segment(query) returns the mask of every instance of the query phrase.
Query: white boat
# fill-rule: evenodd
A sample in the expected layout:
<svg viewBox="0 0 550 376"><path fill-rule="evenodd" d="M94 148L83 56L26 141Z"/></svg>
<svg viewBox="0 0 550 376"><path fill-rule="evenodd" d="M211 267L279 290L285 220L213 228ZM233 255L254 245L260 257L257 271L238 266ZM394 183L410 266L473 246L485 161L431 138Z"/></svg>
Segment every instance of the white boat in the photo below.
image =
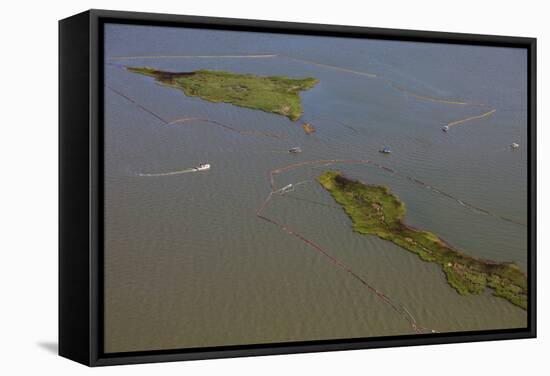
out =
<svg viewBox="0 0 550 376"><path fill-rule="evenodd" d="M300 147L294 147L288 150L290 154L291 153L301 153L302 151Z"/></svg>
<svg viewBox="0 0 550 376"><path fill-rule="evenodd" d="M279 188L279 192L281 195L285 193L289 192L293 190L293 184L289 184L285 186L280 189Z"/></svg>
<svg viewBox="0 0 550 376"><path fill-rule="evenodd" d="M447 132L449 130L449 126L446 125L442 127L442 131Z"/></svg>
<svg viewBox="0 0 550 376"><path fill-rule="evenodd" d="M518 149L520 145L519 144L514 142L514 143L511 144L511 148L514 149Z"/></svg>
<svg viewBox="0 0 550 376"><path fill-rule="evenodd" d="M193 169L195 169L195 171L202 171L209 170L211 166L209 165L211 164L201 164Z"/></svg>

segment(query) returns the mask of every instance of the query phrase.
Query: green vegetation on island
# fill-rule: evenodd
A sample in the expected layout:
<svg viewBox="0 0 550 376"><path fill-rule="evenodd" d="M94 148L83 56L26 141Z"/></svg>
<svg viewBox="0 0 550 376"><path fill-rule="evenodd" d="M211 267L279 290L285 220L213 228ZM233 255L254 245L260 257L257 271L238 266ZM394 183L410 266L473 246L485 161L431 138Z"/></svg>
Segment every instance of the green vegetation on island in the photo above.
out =
<svg viewBox="0 0 550 376"><path fill-rule="evenodd" d="M527 281L526 276L515 263L493 261L480 259L466 255L452 247L433 233L415 229L403 223L403 219L406 211L404 203L386 187L382 186L370 185L344 177L339 171L328 171L319 176L319 182L343 208L352 221L354 231L367 235L375 235L382 239L390 241L401 247L418 255L422 260L439 264L446 275L448 283L461 295L474 294L480 294L488 287L494 289L494 295L504 298L523 309L527 309Z"/></svg>
<svg viewBox="0 0 550 376"><path fill-rule="evenodd" d="M162 84L180 89L188 96L197 97L212 102L219 102L230 103L237 106L283 115L294 121L298 120L302 115L300 92L310 89L318 83L318 79L312 78L294 79L281 76L262 76L250 74L240 74L222 71L200 70L189 72L169 72L157 70L149 67L127 67L128 71L153 77Z"/></svg>

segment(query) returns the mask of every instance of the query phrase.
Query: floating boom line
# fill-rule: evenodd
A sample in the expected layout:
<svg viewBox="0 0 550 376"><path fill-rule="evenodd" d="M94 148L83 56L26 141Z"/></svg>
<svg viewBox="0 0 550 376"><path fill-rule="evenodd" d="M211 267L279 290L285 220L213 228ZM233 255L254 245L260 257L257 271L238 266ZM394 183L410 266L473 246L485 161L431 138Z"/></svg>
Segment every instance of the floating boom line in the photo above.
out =
<svg viewBox="0 0 550 376"><path fill-rule="evenodd" d="M223 123L205 118L193 117L180 118L172 121L168 121L158 114L138 102L134 99L110 86L106 85L107 88L165 124L172 125L193 121L200 121L209 123L244 136L262 136L276 138L282 138L281 136L267 132L257 131L243 131ZM453 200L462 206L483 214L491 216L517 225L526 226L525 223L494 213L459 199L451 194L439 189L413 177L404 174L374 162L369 162L370 164L420 185L434 192ZM147 177L176 175L186 173L185 170L155 174L140 174L137 176L149 176ZM363 152L353 148L351 148L347 144L346 151L361 153ZM483 117L488 116L497 110L495 109L483 115ZM337 145L330 145L331 148ZM467 120L473 120L471 117Z"/></svg>
<svg viewBox="0 0 550 376"><path fill-rule="evenodd" d="M329 253L316 243L286 225L266 216L263 212L270 202L275 192L275 176L289 170L309 165L328 165L337 163L354 164L370 164L370 160L334 159L304 162L293 164L276 169L270 171L270 181L271 191L257 210L256 215L260 218L277 226L287 233L301 240L361 283L406 320L415 332L421 333L428 328L419 327L415 319L405 307L398 305L382 292L369 283L346 264ZM379 76L373 73L363 72L331 65L300 59L288 57L289 59L327 68L350 73L371 78L379 78L388 82L391 87L420 100L425 100L439 103L455 105L480 105L466 102L435 98L414 93L395 85L392 81ZM208 122L243 135L251 134L256 131L242 131L222 123L202 118L182 118L170 122L137 102L128 96L108 86L106 87L166 124L171 125L193 120ZM166 55L162 56L122 56L109 58L113 60L156 58L272 58L278 55ZM447 123L449 127L461 124L472 120L484 118L494 113L496 108L483 114L474 116ZM469 205L438 189L430 186L417 179L405 176L408 179L455 200L464 207ZM172 172L156 174L139 174L143 176L160 176L173 175L187 172L189 170L181 170ZM372 164L394 174L399 174L391 169L374 163ZM487 211L470 206L487 214L492 214Z"/></svg>
<svg viewBox="0 0 550 376"><path fill-rule="evenodd" d="M283 56L290 60L301 62L312 65L335 70L354 74L368 77L373 78L377 78L381 77L376 74L369 72L360 71L348 68L346 68L334 65L326 64L304 59L296 58L288 56Z"/></svg>
<svg viewBox="0 0 550 376"><path fill-rule="evenodd" d="M479 103L475 103L459 100L438 98L430 96L419 94L404 88L398 85L394 81L388 80L390 86L395 89L405 94L421 100L445 104L467 106L486 106L485 104Z"/></svg>
<svg viewBox="0 0 550 376"><path fill-rule="evenodd" d="M218 121L205 118L197 117L188 117L184 118L180 118L172 121L167 124L170 125L175 125L180 123L184 123L193 121L197 121L209 123L223 128L230 131L238 133L244 136L262 136L276 138L282 138L281 136L273 133L261 131L249 130L240 130L235 128L231 126Z"/></svg>
<svg viewBox="0 0 550 376"><path fill-rule="evenodd" d="M477 106L488 107L488 104L470 102L462 100L439 98L420 94L404 88L398 85L392 80L374 73L359 71L338 66L320 63L308 60L285 56L287 59L301 62L321 67L354 74L356 75L379 79L385 81L392 88L405 94L417 99L431 102L451 105L470 106ZM471 116L466 118L451 122L446 124L446 126L450 127L468 122L472 120L481 119L491 115L496 112L496 108L480 115Z"/></svg>
<svg viewBox="0 0 550 376"><path fill-rule="evenodd" d="M108 85L106 85L107 88L136 106L145 112L151 115L159 120L163 123L167 125L169 124L169 121L165 119L164 118L148 108L142 105L132 98Z"/></svg>
<svg viewBox="0 0 550 376"><path fill-rule="evenodd" d="M115 56L107 58L109 60L130 60L153 59L190 59L197 58L201 59L216 58L241 59L258 59L273 58L278 56L275 54L256 54L254 55L158 55L124 56Z"/></svg>
<svg viewBox="0 0 550 376"><path fill-rule="evenodd" d="M476 212L499 219L508 222L518 225L522 226L526 226L526 224L520 221L510 218L504 216L497 213L492 212L488 210L474 205L468 202L464 201L453 195L444 191L421 180L399 172L395 170L377 163L371 163L378 168L395 175L408 180L429 190L433 192L443 196L449 199L454 201L461 206Z"/></svg>
<svg viewBox="0 0 550 376"><path fill-rule="evenodd" d="M449 128L463 123L478 119L481 119L489 116L496 112L498 110L495 108L491 110L482 114L474 116L472 116L458 120L447 123L447 125Z"/></svg>
<svg viewBox="0 0 550 376"><path fill-rule="evenodd" d="M371 78L380 79L388 83L390 87L414 98L421 100L437 103L453 105L468 106L483 106L487 107L488 105L480 103L474 103L466 101L434 97L420 94L404 88L400 86L390 79L386 78L375 73L356 70L335 65L321 63L314 61L287 56L283 56L275 54L253 54L249 55L159 55L129 56L119 56L109 57L108 60L125 60L148 59L168 59L173 58L177 59L208 58L250 59L261 59L281 57L291 60L325 68ZM450 127L465 123L470 121L487 117L496 112L496 107L488 112L447 123L445 126Z"/></svg>
<svg viewBox="0 0 550 376"><path fill-rule="evenodd" d="M423 187L435 193L454 201L459 205L472 211L478 213L521 226L526 226L526 223L491 211L475 205L466 201L462 200L454 195L414 177L403 173L376 162L370 161L369 164L373 166ZM347 152L360 154L364 154L364 151L359 149L353 145L349 145L341 143L332 137L324 135L331 140L332 144L321 141L328 147L340 151L340 147Z"/></svg>
<svg viewBox="0 0 550 376"><path fill-rule="evenodd" d="M200 121L209 123L244 136L262 136L276 138L283 138L280 136L269 132L240 130L231 126L218 121L205 118L195 117L180 118L172 121L168 121L158 114L138 102L134 99L110 86L106 85L107 88L130 102L167 125L173 125L193 121ZM506 221L517 225L526 226L525 223L494 213L482 208L461 200L453 195L426 183L420 180L373 162L370 162L375 166L420 185L436 193L451 199L460 205L474 211ZM391 85L398 90L402 91L416 98L449 104L480 106L485 106L487 105L460 101L445 100L419 95L397 86L391 81L379 76L376 77L389 81ZM480 115L472 116L447 123L448 128L454 126L470 121L487 117L494 113L498 110L495 108ZM297 59L288 57L290 59L318 65L329 68L341 68L335 66L316 63L308 60ZM279 55L246 55L248 57L275 57ZM166 176L171 173L151 174L146 174L142 176ZM346 145L346 150L359 153L363 152L353 148L349 148L350 145ZM240 57L237 55L207 55L210 57L227 57L227 56ZM365 73L342 68L341 70L352 73ZM185 173L176 170L175 174ZM193 55L185 55L191 57ZM334 148L334 145L329 146Z"/></svg>
<svg viewBox="0 0 550 376"><path fill-rule="evenodd" d="M259 218L277 226L288 234L297 238L309 246L338 267L346 272L363 285L371 292L375 294L380 300L389 306L404 319L406 320L413 330L417 333L430 332L435 333L436 331L418 325L414 317L401 305L396 303L380 290L363 278L348 265L331 254L316 243L285 224L277 221L265 215L264 212L273 197L273 194L279 192L281 188L277 189L275 183L275 176L284 172L301 167L318 164L323 165L339 163L342 164L369 164L370 160L334 159L328 159L324 160L309 161L292 164L279 168L270 171L270 192L257 210L256 214Z"/></svg>

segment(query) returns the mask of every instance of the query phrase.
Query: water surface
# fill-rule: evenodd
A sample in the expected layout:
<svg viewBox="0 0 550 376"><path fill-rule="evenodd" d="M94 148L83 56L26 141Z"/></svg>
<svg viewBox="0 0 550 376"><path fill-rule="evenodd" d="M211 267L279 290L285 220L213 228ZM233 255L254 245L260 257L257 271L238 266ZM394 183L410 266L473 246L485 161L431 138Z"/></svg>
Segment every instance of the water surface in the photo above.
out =
<svg viewBox="0 0 550 376"><path fill-rule="evenodd" d="M256 216L256 210L270 191L268 171L293 163L323 159L367 159L400 172L396 175L370 165L305 166L277 176L276 185L309 181L286 195L276 195L264 213L313 240L409 311L421 326L443 332L526 327L526 312L491 294L462 297L449 287L440 268L386 241L352 232L349 218L314 180L324 169L336 168L367 183L388 185L407 205L406 223L433 232L469 255L501 261L513 261L526 271L527 227L498 218L502 216L524 224L527 216L527 159L526 52L520 49L184 29L107 24L105 35L105 84L169 121L181 118L206 118L228 124L239 130L256 130L278 134L280 138L247 136L200 121L169 125L108 88L105 92L105 351L114 352L410 334L415 333L406 320L360 283L303 242ZM225 104L210 103L154 83L153 79L123 70L128 65L178 71L205 69L295 77L317 77L321 83L303 94L304 120L313 123L318 132L306 136L299 124L284 117ZM497 216L483 215L404 177L412 177L475 206L486 209ZM160 177L144 177L139 174L177 171L208 162L213 165L211 171ZM439 129L448 122L480 114L496 107L494 115L455 126L446 134ZM204 57L211 55L251 55L277 55L263 58ZM441 98L472 103L468 105L442 103L421 98ZM301 146L303 153L295 155L284 152L292 146ZM390 156L377 153L384 145L394 150ZM522 145L518 151L508 148L513 141ZM166 55L199 55L203 57L170 57Z"/></svg>

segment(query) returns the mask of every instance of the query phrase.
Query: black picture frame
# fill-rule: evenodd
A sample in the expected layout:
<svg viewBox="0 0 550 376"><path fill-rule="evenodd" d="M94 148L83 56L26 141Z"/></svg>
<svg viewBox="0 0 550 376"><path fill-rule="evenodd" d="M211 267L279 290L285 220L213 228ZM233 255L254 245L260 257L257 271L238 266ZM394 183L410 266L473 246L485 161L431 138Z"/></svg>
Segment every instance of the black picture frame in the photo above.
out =
<svg viewBox="0 0 550 376"><path fill-rule="evenodd" d="M97 10L90 10L59 21L59 355L89 366L202 359L389 347L527 338L536 338L536 76L536 39L532 38L419 31L219 18ZM249 345L107 354L103 351L103 210L103 25L110 22L143 25L156 25L308 35L340 36L350 38L363 38L525 48L528 53L528 286L529 293L528 326L524 329L494 330L452 333L420 334L416 335Z"/></svg>

